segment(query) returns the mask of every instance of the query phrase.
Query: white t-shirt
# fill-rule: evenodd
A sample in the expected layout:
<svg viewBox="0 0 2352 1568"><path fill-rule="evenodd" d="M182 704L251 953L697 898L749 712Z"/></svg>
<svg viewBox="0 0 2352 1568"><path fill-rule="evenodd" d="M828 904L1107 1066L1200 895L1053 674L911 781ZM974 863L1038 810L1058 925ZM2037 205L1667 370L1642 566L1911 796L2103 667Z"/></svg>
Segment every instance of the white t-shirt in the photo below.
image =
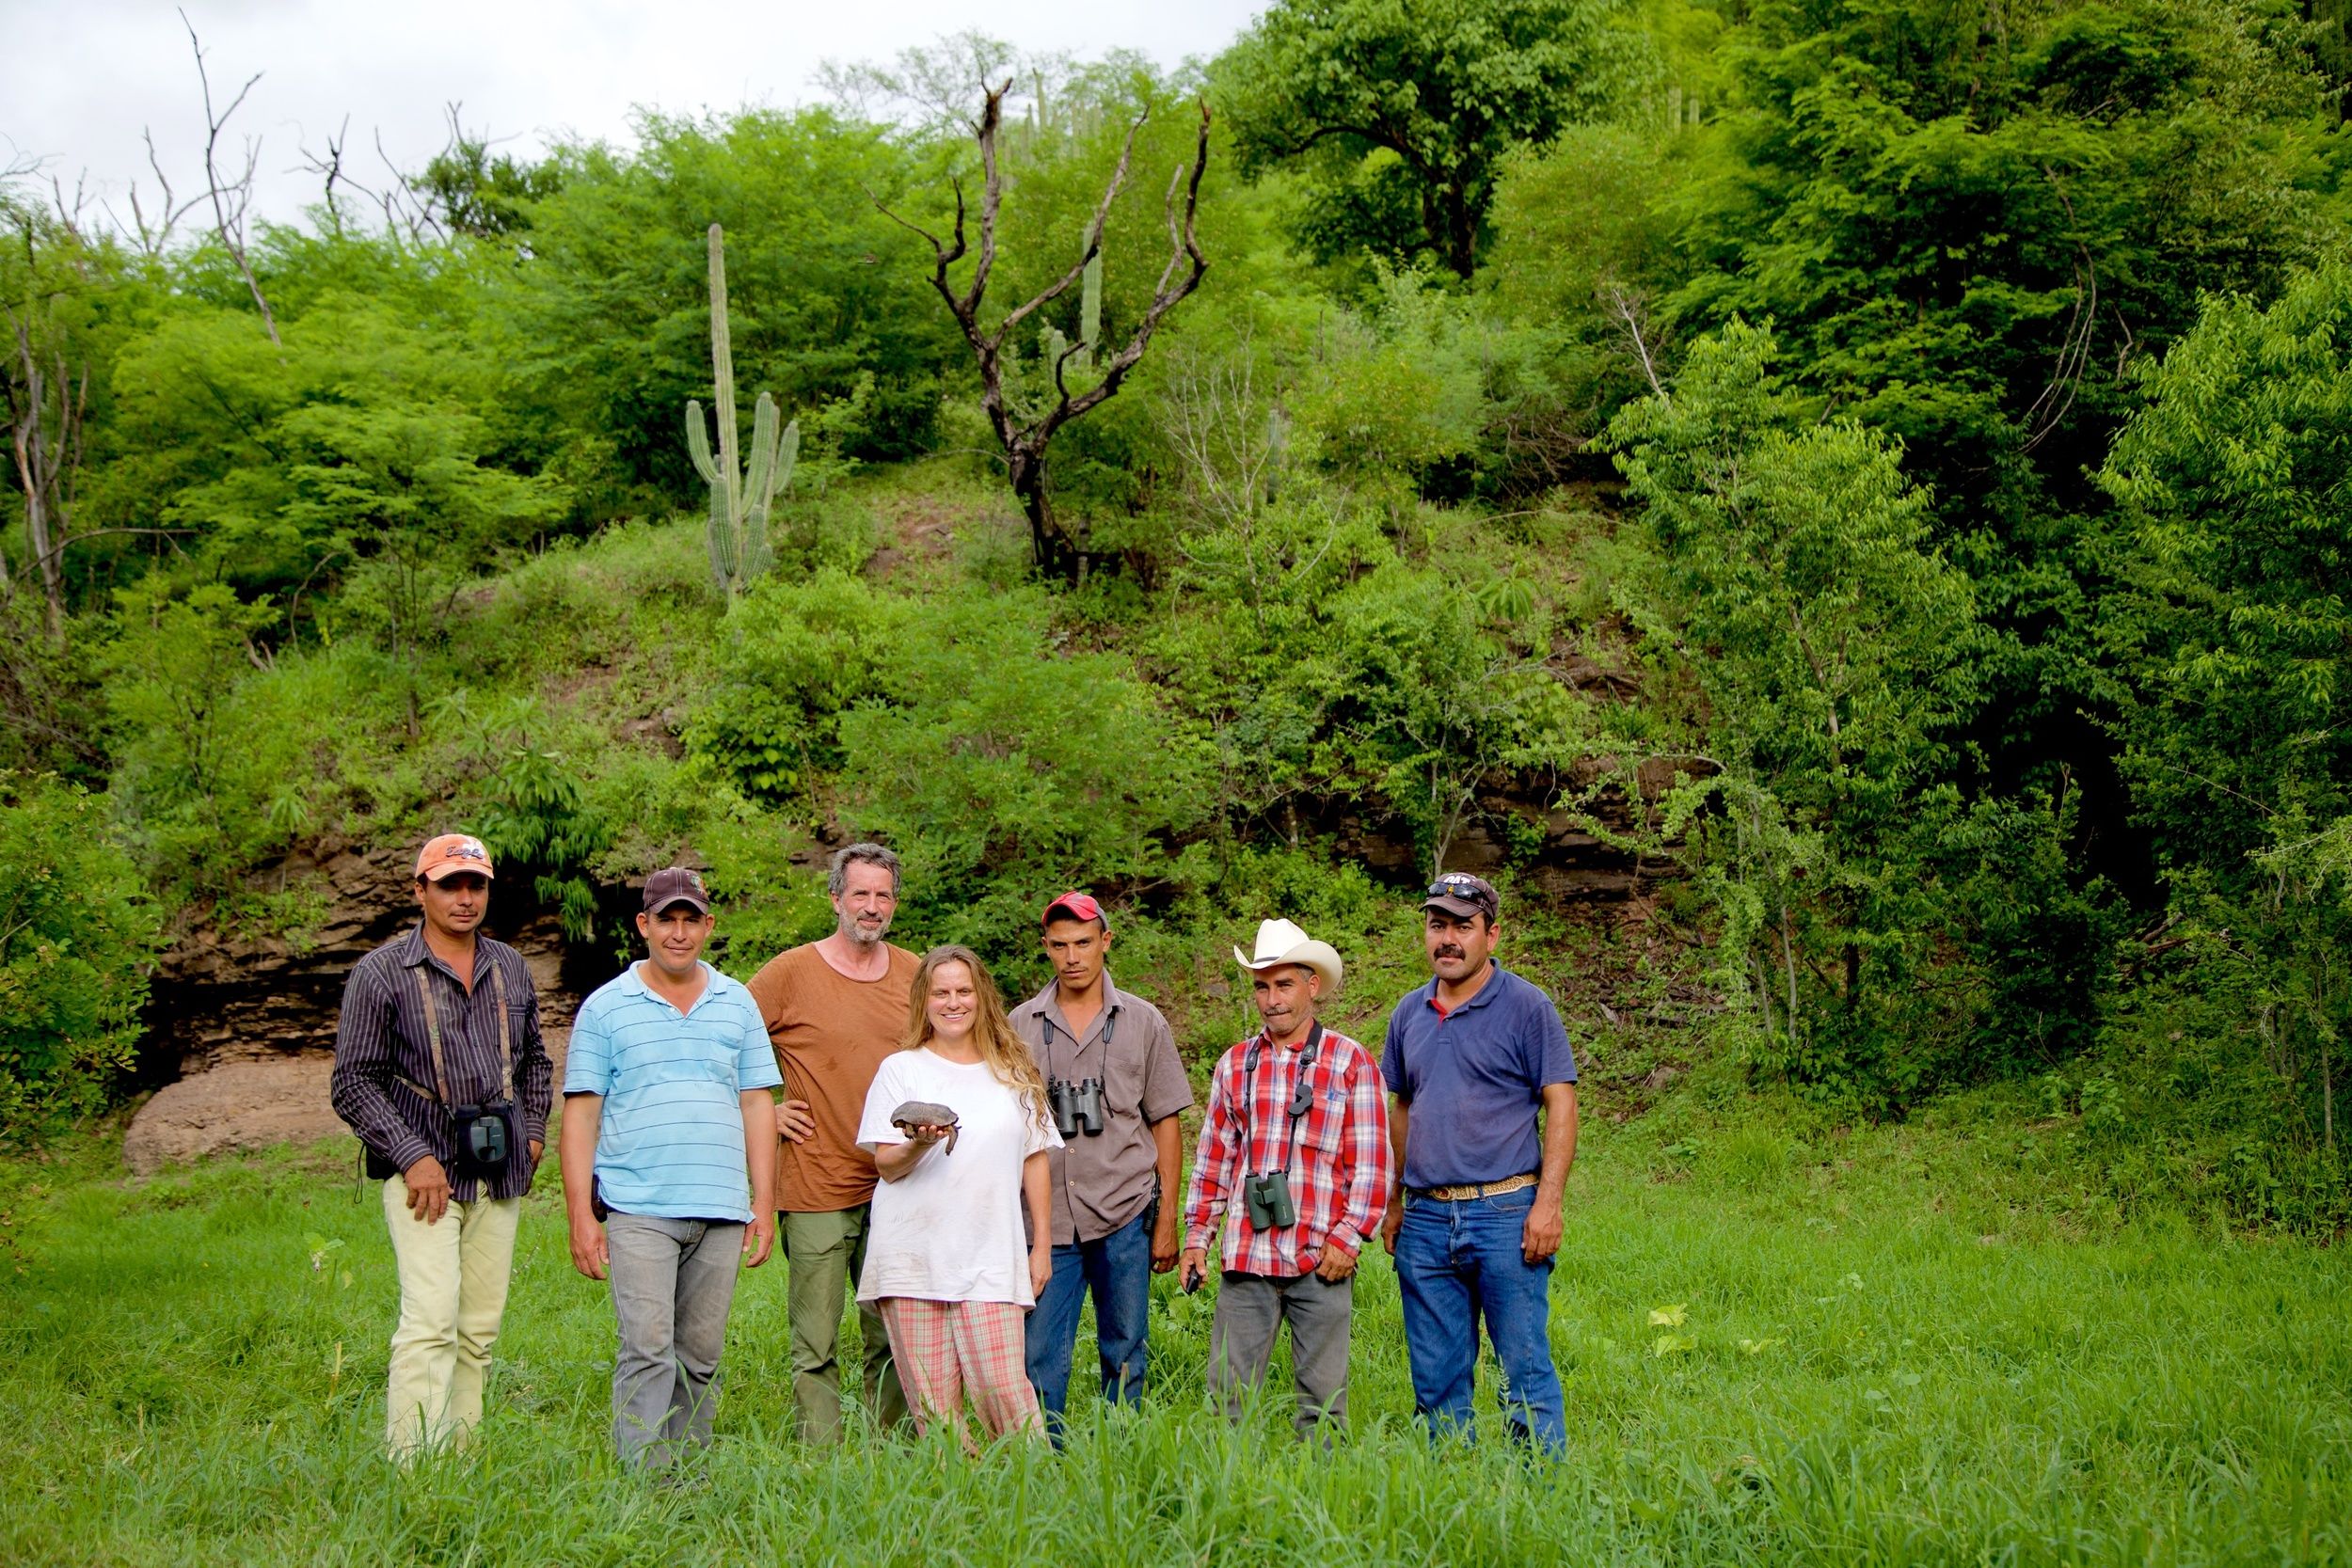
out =
<svg viewBox="0 0 2352 1568"><path fill-rule="evenodd" d="M1026 1156L1062 1146L1050 1121L1040 1127L1016 1090L1001 1082L985 1063L960 1064L921 1047L886 1056L866 1096L857 1141L868 1150L909 1141L890 1121L890 1113L908 1100L935 1101L958 1112L959 1132L952 1153L942 1140L904 1179L880 1181L872 1200L866 1260L857 1296L862 1303L886 1297L1034 1304L1023 1212L1022 1168Z"/></svg>

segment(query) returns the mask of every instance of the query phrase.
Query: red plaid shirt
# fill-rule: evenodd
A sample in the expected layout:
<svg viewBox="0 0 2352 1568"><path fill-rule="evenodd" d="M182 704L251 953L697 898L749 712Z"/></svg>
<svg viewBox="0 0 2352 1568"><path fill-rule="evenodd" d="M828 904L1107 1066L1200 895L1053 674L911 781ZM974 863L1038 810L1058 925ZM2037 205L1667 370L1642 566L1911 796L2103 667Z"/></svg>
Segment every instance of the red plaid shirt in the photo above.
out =
<svg viewBox="0 0 2352 1568"><path fill-rule="evenodd" d="M1245 1073L1250 1040L1225 1052L1215 1071L1187 1198L1187 1248L1209 1249L1211 1232L1222 1215L1222 1267L1259 1275L1294 1278L1315 1269L1326 1239L1353 1256L1382 1219L1393 1175L1388 1124L1378 1069L1362 1045L1325 1029L1313 1069L1312 1108L1294 1125L1288 1112L1304 1047L1266 1043L1254 1075ZM1298 1223L1262 1232L1250 1225L1241 1188L1245 1176L1286 1167Z"/></svg>

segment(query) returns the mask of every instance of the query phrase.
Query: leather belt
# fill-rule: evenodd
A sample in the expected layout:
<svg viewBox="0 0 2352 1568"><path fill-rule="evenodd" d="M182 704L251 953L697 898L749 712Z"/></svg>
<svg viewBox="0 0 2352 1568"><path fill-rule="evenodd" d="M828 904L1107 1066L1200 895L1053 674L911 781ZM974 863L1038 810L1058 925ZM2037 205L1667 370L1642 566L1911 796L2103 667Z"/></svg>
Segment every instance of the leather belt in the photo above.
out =
<svg viewBox="0 0 2352 1568"><path fill-rule="evenodd" d="M1407 1189L1412 1196L1438 1201L1463 1201L1510 1194L1537 1184L1540 1174L1530 1172L1488 1183L1452 1185Z"/></svg>

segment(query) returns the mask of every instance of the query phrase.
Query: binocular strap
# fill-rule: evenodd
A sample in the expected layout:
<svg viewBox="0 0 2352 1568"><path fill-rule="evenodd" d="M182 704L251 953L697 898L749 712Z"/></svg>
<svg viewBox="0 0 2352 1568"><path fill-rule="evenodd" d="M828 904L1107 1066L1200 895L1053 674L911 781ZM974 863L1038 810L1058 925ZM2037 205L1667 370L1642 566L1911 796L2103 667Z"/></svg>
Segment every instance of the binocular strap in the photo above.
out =
<svg viewBox="0 0 2352 1568"><path fill-rule="evenodd" d="M1284 1136L1284 1160L1280 1169L1287 1173L1297 1152L1300 1129L1312 1105L1312 1073L1326 1031L1318 1019L1300 1054L1298 1076L1288 1110L1288 1124ZM1245 1061L1245 1128L1254 1145L1255 1077L1266 1045L1263 1033L1252 1044Z"/></svg>

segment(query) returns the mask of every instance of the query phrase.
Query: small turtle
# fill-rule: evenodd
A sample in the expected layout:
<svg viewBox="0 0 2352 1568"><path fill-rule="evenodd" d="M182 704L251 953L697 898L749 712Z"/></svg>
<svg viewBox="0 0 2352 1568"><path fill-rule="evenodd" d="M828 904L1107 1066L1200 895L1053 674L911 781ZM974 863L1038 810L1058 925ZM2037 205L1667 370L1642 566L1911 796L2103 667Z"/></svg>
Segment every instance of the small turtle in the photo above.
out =
<svg viewBox="0 0 2352 1568"><path fill-rule="evenodd" d="M910 1101L901 1103L891 1114L892 1124L914 1139L919 1126L935 1126L949 1129L942 1154L951 1154L960 1132L959 1115L950 1107L935 1102Z"/></svg>

